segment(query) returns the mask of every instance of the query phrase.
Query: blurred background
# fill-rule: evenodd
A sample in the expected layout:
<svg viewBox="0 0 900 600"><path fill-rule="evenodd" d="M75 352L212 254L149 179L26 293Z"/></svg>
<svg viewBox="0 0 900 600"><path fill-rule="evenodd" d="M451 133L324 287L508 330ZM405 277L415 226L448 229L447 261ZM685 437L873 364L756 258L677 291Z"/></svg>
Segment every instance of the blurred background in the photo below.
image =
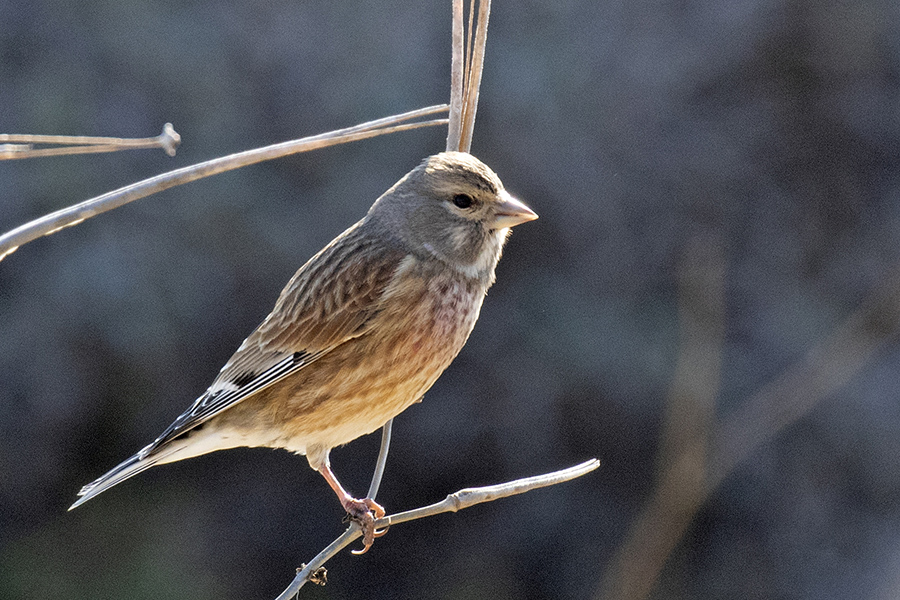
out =
<svg viewBox="0 0 900 600"><path fill-rule="evenodd" d="M399 416L380 500L391 512L429 504L462 487L498 483L600 457L603 468L575 482L394 528L363 558L343 553L328 564L329 584L302 589L301 598L410 598L487 599L677 598L886 599L900 596L900 317L900 4L886 0L554 1L495 1L473 149L542 219L515 229L469 345L421 403ZM374 199L423 158L444 148L446 131L434 127L282 159L170 190L29 244L0 263L0 598L275 598L301 565L343 531L341 508L303 458L267 449L235 449L148 471L67 514L77 490L152 440L203 391L245 336L262 320L296 267L365 212ZM0 232L57 209L161 172L241 150L322 132L449 99L450 1L402 2L123 0L82 3L11 0L0 5L0 132L145 137L170 120L184 139L175 159L155 151L0 162ZM378 447L377 433L331 453L334 468L352 492L365 493Z"/></svg>

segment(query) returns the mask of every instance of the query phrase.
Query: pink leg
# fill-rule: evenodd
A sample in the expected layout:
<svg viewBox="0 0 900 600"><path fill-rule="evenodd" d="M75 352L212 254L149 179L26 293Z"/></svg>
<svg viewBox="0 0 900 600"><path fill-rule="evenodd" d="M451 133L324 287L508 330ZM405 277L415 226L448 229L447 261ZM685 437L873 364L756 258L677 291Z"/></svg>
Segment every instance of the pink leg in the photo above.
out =
<svg viewBox="0 0 900 600"><path fill-rule="evenodd" d="M376 530L374 526L374 522L385 515L385 509L370 498L358 499L354 498L345 490L331 470L327 458L318 470L338 497L344 510L360 525L363 533L364 548L360 551L353 551L354 554L363 554L368 551L374 542L374 538L384 535L388 529Z"/></svg>

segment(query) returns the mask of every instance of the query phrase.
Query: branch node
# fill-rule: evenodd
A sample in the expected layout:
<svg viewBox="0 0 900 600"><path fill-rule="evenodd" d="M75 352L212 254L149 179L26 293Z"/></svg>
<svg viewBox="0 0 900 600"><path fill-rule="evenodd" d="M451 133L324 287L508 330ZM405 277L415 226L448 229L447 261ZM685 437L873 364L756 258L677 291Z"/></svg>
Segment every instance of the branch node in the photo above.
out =
<svg viewBox="0 0 900 600"><path fill-rule="evenodd" d="M161 148L165 151L167 155L171 157L175 156L177 148L181 141L181 137L174 129L173 125L170 123L166 123L161 134L158 139Z"/></svg>
<svg viewBox="0 0 900 600"><path fill-rule="evenodd" d="M468 490L460 490L456 492L448 495L447 499L450 503L449 512L457 512L465 507L465 503L460 496Z"/></svg>

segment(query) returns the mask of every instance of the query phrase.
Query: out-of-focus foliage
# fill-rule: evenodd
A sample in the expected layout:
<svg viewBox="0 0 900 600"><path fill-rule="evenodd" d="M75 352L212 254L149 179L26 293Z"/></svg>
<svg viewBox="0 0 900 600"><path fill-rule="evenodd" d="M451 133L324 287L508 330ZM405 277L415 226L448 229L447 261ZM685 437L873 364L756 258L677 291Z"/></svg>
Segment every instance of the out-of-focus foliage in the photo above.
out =
<svg viewBox="0 0 900 600"><path fill-rule="evenodd" d="M709 0L705 2L496 1L473 148L542 219L516 229L478 325L464 352L424 400L399 418L380 500L392 511L430 503L461 487L498 482L600 457L604 468L578 482L395 528L362 559L344 554L329 564L329 585L303 598L589 598L654 483L660 425L678 348L676 267L689 240L711 233L724 240L726 320L718 414L726 415L832 331L900 261L900 4L884 0ZM77 489L150 441L206 387L242 339L266 315L284 282L311 254L363 214L374 199L423 157L443 149L445 131L432 128L275 161L165 192L23 247L0 264L0 598L269 598L286 586L296 568L342 531L340 506L303 458L263 449L229 451L151 470L67 514ZM450 10L448 2L132 1L76 3L14 0L0 3L0 132L148 137L170 120L185 140L173 160L156 151L0 163L0 230L150 175L223 154L324 131L448 99ZM900 352L892 345L841 391L756 451L709 499L666 565L654 594L658 598L895 598L900 584ZM357 494L365 491L379 440L371 435L333 453L334 467Z"/></svg>

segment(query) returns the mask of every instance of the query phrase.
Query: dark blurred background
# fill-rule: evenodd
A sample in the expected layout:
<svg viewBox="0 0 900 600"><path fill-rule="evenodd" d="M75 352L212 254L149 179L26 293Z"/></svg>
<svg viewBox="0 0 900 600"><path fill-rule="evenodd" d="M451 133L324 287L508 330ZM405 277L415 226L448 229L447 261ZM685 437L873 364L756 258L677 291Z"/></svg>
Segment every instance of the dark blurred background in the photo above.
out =
<svg viewBox="0 0 900 600"><path fill-rule="evenodd" d="M631 2L497 0L494 4L473 151L542 217L515 230L470 343L421 404L399 417L380 499L392 512L430 503L462 487L496 483L600 457L603 468L575 482L394 528L362 559L345 552L329 563L329 585L302 589L302 598L578 599L595 597L840 599L897 597L900 592L900 355L890 318L865 331L876 350L797 414L748 446L745 458L694 505L663 507L662 518L684 519L661 563L640 593L616 592L617 565L637 565L650 554L626 543L674 456L659 436L668 429L703 437L833 334L900 265L900 4L887 0L734 0ZM67 514L78 489L150 441L202 392L237 346L264 316L297 266L365 212L374 199L425 156L444 149L446 130L431 128L290 157L169 190L25 246L0 264L0 598L274 599L301 565L343 531L339 504L302 457L265 449L237 449L151 470ZM82 3L12 0L0 4L0 133L154 136L170 120L184 139L175 159L151 151L0 162L0 231L145 177L236 151L318 133L449 99L450 1L102 1ZM379 442L374 434L332 453L333 466L353 492L365 493ZM704 427L676 407L695 375L708 381ZM686 313L700 320L700 349L714 359L698 371L684 355ZM860 359L854 345L840 343L830 351L839 358Z"/></svg>

